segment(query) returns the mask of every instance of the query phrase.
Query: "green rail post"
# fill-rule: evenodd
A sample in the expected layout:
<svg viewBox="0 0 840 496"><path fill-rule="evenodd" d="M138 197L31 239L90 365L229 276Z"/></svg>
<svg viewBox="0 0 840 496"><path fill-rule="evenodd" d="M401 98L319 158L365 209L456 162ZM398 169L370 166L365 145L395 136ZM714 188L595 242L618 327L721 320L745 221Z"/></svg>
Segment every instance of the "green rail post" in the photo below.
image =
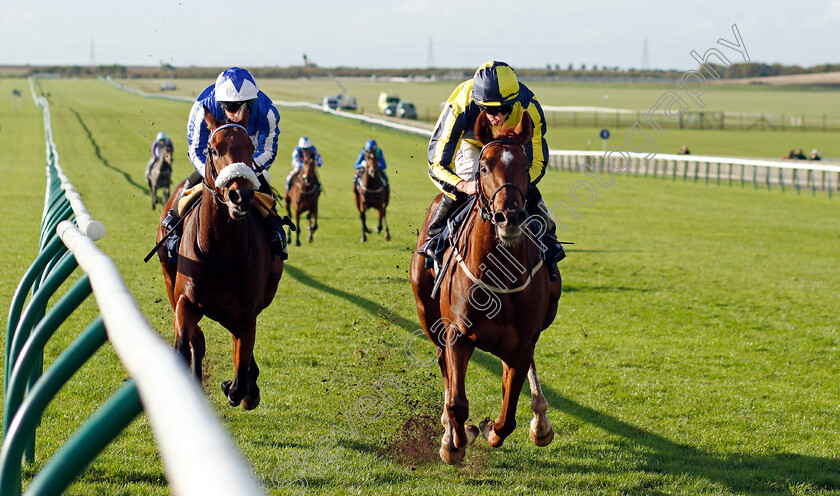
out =
<svg viewBox="0 0 840 496"><path fill-rule="evenodd" d="M65 384L107 340L107 335L101 315L55 360L27 396L11 423L9 433L5 436L0 457L0 493L4 496L16 496L20 494L22 454L26 444L32 437L40 417L50 401Z"/></svg>
<svg viewBox="0 0 840 496"><path fill-rule="evenodd" d="M32 371L37 364L46 343L60 325L92 292L88 276L85 274L53 307L37 325L23 347L14 364L4 402L4 432L8 432L8 423L13 419L23 400L26 382Z"/></svg>
<svg viewBox="0 0 840 496"><path fill-rule="evenodd" d="M5 355L7 358L5 365L5 378L4 385L7 389L11 368L11 364L9 358L11 350L11 341L20 319L20 315L27 296L35 281L40 275L47 263L62 250L66 251L68 250L57 236L50 241L46 247L36 258L25 273L18 286L13 296L9 311L6 332Z"/></svg>
<svg viewBox="0 0 840 496"><path fill-rule="evenodd" d="M42 468L27 488L26 496L50 496L63 493L89 463L129 425L143 410L136 385L133 379L129 379L118 390L56 453Z"/></svg>

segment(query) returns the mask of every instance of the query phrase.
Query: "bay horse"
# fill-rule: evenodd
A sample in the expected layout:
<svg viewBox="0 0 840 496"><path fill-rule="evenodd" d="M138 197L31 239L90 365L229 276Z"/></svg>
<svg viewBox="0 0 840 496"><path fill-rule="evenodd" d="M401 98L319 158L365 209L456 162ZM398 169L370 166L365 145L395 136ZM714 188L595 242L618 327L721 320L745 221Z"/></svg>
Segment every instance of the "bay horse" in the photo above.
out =
<svg viewBox="0 0 840 496"><path fill-rule="evenodd" d="M147 176L147 183L150 189L151 199L151 207L154 211L156 205L159 201L157 192L159 188L162 188L163 199L159 200L162 205L170 194L170 190L173 158L172 157L172 148L162 144L156 144L157 154L157 158L153 160Z"/></svg>
<svg viewBox="0 0 840 496"><path fill-rule="evenodd" d="M175 349L186 360L197 379L202 382L202 360L205 353L205 338L198 324L202 317L206 316L218 322L232 334L234 373L233 381L223 381L222 388L230 406L240 405L247 410L257 408L260 398L257 382L259 370L253 355L257 315L272 302L283 271L283 260L271 255L264 231L263 220L252 208L259 182L251 167L254 146L245 128L237 124L224 124L216 120L210 111L205 108L205 120L211 133L208 143L208 154L199 205L183 217L183 230L176 264L170 262L164 246L158 250L169 299L174 311ZM179 194L183 181L163 209L161 222ZM157 236L159 242L164 235L164 229L160 226Z"/></svg>
<svg viewBox="0 0 840 496"><path fill-rule="evenodd" d="M438 360L444 383L444 405L441 421L445 429L439 454L445 463L458 464L480 431L492 447L498 447L514 429L517 403L526 376L530 383L533 418L530 424L530 439L538 446L547 446L555 434L546 413L548 405L540 386L534 361L534 349L541 332L555 319L561 288L560 277L555 283L550 281L548 271L542 262L540 248L526 225L525 205L530 163L524 150L533 133L532 121L526 112L515 129L501 129L495 133L486 115L482 111L475 126L476 139L483 145L480 155L476 199L450 247L443 256L442 279L437 296L433 295L434 277L432 269L426 269L422 249L430 218L443 194L435 198L427 213L410 265L410 277L421 325L427 336L437 346ZM476 347L500 358L503 365L501 410L496 420L483 420L478 427L465 424L470 414L464 385L467 365Z"/></svg>
<svg viewBox="0 0 840 496"><path fill-rule="evenodd" d="M310 149L302 148L304 166L298 173L285 196L285 207L289 218L294 211L294 220L295 226L300 226L300 217L303 212L307 212L308 228L307 242L313 242L313 234L318 228L317 218L318 214L318 202L321 191L321 186L317 176L317 166L314 155L310 153ZM296 231L296 246L300 246L300 227ZM287 238L291 240L291 230Z"/></svg>
<svg viewBox="0 0 840 496"><path fill-rule="evenodd" d="M384 224L385 240L391 240L386 217L386 211L389 200L390 190L389 184L385 182L382 172L378 166L378 156L373 150L365 150L365 163L361 173L354 182L354 195L362 226L361 235L361 241L366 242L367 238L366 234L372 232L366 225L366 210L372 208L378 211L379 216L376 233L382 232Z"/></svg>

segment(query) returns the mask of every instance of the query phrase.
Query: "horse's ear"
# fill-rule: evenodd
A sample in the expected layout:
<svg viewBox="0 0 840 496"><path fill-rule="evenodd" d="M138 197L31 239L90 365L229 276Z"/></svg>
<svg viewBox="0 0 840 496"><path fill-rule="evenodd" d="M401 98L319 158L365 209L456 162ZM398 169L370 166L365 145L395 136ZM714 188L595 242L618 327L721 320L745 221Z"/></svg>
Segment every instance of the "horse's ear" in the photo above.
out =
<svg viewBox="0 0 840 496"><path fill-rule="evenodd" d="M207 124L209 129L212 133L218 126L219 128L220 123L214 116L212 112L208 109L206 105L203 106L204 112L204 119Z"/></svg>
<svg viewBox="0 0 840 496"><path fill-rule="evenodd" d="M531 118L527 111L524 112L520 122L514 130L514 139L523 145L531 140L533 136L533 123Z"/></svg>
<svg viewBox="0 0 840 496"><path fill-rule="evenodd" d="M477 118L474 130L478 142L483 145L493 141L494 137L492 127L492 125L487 117L486 113L482 111Z"/></svg>

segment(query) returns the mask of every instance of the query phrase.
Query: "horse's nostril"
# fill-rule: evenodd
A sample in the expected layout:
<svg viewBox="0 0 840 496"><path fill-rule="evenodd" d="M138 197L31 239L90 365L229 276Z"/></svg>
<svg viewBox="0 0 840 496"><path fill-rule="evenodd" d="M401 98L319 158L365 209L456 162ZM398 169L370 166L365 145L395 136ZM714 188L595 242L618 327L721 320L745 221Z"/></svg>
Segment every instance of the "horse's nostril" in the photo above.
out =
<svg viewBox="0 0 840 496"><path fill-rule="evenodd" d="M503 224L507 222L507 220L506 215L502 212L496 212L494 216L494 222L497 224Z"/></svg>
<svg viewBox="0 0 840 496"><path fill-rule="evenodd" d="M228 194L228 198L233 204L237 204L238 205L241 201L241 197L238 191L234 189L235 190L230 190Z"/></svg>
<svg viewBox="0 0 840 496"><path fill-rule="evenodd" d="M527 217L526 213L523 209L519 209L517 213L515 219L516 217L517 224L523 224L525 221Z"/></svg>

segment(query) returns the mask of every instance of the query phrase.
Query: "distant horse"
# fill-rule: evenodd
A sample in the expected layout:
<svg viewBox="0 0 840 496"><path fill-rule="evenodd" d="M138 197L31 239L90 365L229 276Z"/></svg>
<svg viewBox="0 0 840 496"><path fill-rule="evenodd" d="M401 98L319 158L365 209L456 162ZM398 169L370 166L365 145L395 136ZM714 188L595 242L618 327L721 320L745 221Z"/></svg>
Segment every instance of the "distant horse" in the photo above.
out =
<svg viewBox="0 0 840 496"><path fill-rule="evenodd" d="M366 234L372 232L367 228L365 210L372 208L379 212L379 220L376 232L381 233L384 224L385 238L389 242L391 238L387 224L386 211L389 200L390 188L378 166L378 158L375 152L371 150L365 150L365 163L361 173L354 182L354 194L362 226L361 235L361 241L365 242L367 238Z"/></svg>
<svg viewBox="0 0 840 496"><path fill-rule="evenodd" d="M547 268L542 263L540 249L526 226L525 205L530 163L522 146L532 138L532 122L527 113L514 130L503 129L494 135L490 122L482 112L475 127L476 138L484 145L480 155L476 201L450 247L444 255L439 295L433 298L434 273L426 268L421 249L430 218L441 196L436 197L427 213L410 266L410 276L421 324L426 334L438 346L438 360L444 382L444 406L441 421L445 429L439 454L446 463L457 464L463 459L467 446L476 439L480 428L465 424L470 414L464 385L467 365L475 347L499 357L503 363L502 386L503 398L501 411L496 419L481 421L480 430L491 446L498 447L514 429L517 402L526 377L530 382L532 418L529 437L538 446L547 446L555 434L546 413L548 405L540 386L534 362L534 349L541 332L554 321L561 290L561 281L550 282Z"/></svg>
<svg viewBox="0 0 840 496"><path fill-rule="evenodd" d="M311 243L313 239L313 234L317 230L318 202L321 191L321 186L317 176L316 169L317 165L314 156L308 148L302 149L304 166L298 173L285 196L285 207L289 218L294 211L294 222L296 226L300 226L300 217L303 212L308 212L307 217L309 227L307 241ZM300 227L296 231L296 246L300 246L299 236ZM291 230L288 238L291 239Z"/></svg>
<svg viewBox="0 0 840 496"><path fill-rule="evenodd" d="M233 339L234 379L221 384L231 406L241 405L246 411L257 407L260 397L257 382L259 371L253 355L257 315L272 302L283 270L283 260L270 254L262 220L251 208L259 182L250 166L255 147L243 126L218 122L209 110L205 109L205 120L211 133L208 143L208 156L199 206L184 217L177 263L170 263L164 246L159 249L158 256L162 265L168 295L175 314L175 349L188 362L197 380L202 381L202 360L205 353L205 338L198 324L205 314L229 330ZM161 222L179 194L183 182L164 207ZM165 232L160 227L156 238L160 241Z"/></svg>
<svg viewBox="0 0 840 496"><path fill-rule="evenodd" d="M155 145L157 153L156 158L150 159L152 162L150 167L147 167L148 173L146 179L150 189L151 199L152 203L150 208L155 209L156 204L160 201L161 205L170 194L170 190L173 158L172 157L172 147L159 143ZM159 200L157 192L159 188L163 188L163 199Z"/></svg>

